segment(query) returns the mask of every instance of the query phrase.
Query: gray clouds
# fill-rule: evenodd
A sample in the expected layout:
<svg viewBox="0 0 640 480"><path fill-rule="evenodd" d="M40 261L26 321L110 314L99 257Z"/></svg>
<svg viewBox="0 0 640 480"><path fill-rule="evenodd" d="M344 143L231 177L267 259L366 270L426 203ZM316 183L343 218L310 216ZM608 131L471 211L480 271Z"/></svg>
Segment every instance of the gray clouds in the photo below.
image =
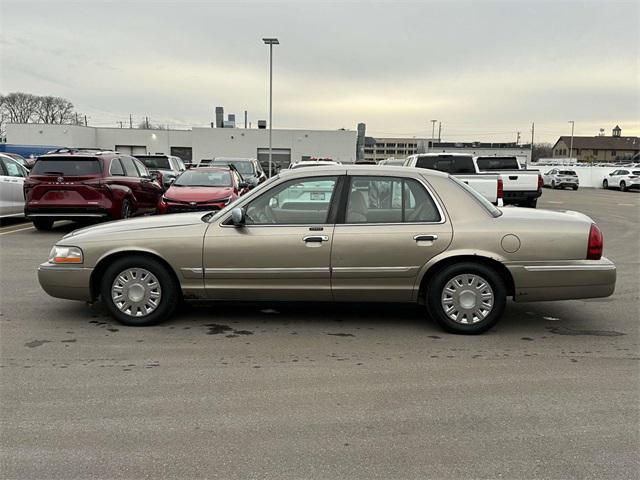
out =
<svg viewBox="0 0 640 480"><path fill-rule="evenodd" d="M160 123L205 125L211 120L214 105L224 105L228 112L249 110L251 119L266 118L268 67L267 47L261 44L262 36L277 35L282 43L275 48L274 98L274 127L353 128L358 121L365 121L370 132L425 135L430 118L442 119L448 138L514 140L514 130L528 130L531 120L540 125L541 137L550 140L566 131L566 120L574 119L579 134L595 134L598 128L620 123L625 134L640 133L638 122L639 8L637 2L326 2L322 1L274 2L38 2L5 0L2 5L2 92L17 90L65 96L91 115L93 123L109 125L132 114L149 115Z"/></svg>

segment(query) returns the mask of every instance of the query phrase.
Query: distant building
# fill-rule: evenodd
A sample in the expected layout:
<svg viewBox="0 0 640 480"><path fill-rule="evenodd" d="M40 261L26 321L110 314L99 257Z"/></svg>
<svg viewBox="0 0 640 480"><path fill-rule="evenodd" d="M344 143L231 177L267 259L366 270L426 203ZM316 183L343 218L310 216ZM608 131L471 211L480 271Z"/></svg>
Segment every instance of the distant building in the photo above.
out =
<svg viewBox="0 0 640 480"><path fill-rule="evenodd" d="M612 130L612 136L573 136L573 148L570 153L571 143L571 136L561 136L555 144L553 148L553 158L576 158L582 162L614 162L627 161L640 152L640 137L632 136L621 136L621 127L617 126Z"/></svg>
<svg viewBox="0 0 640 480"><path fill-rule="evenodd" d="M366 137L364 150L365 154L365 160L373 160L377 162L384 159L392 157L398 159L402 159L417 153L441 152L462 153L468 153L475 156L483 155L488 156L505 155L518 157L522 163L529 163L531 156L530 144L520 145L513 143L458 142L440 142L435 139L421 138L381 138Z"/></svg>

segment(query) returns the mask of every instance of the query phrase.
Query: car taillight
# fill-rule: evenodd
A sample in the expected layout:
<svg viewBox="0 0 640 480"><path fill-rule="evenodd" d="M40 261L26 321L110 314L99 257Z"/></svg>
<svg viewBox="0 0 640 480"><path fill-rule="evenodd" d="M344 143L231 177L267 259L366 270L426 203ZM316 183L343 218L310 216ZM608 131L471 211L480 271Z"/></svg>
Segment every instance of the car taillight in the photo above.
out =
<svg viewBox="0 0 640 480"><path fill-rule="evenodd" d="M538 190L541 191L543 187L543 179L542 175L539 174L538 177Z"/></svg>
<svg viewBox="0 0 640 480"><path fill-rule="evenodd" d="M603 251L603 236L600 230L596 224L592 224L590 228L589 235L587 254L587 259L595 260L599 260L601 258Z"/></svg>
<svg viewBox="0 0 640 480"><path fill-rule="evenodd" d="M497 199L503 199L504 197L504 189L503 182L502 178L498 178L497 187Z"/></svg>

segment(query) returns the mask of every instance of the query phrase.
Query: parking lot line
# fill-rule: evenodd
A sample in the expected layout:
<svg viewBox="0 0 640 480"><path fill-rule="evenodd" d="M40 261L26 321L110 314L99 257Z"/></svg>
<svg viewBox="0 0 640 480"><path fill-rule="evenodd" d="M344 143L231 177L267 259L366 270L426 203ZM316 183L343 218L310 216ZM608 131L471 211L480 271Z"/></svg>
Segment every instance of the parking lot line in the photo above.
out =
<svg viewBox="0 0 640 480"><path fill-rule="evenodd" d="M618 206L634 206L634 204L626 203L618 203Z"/></svg>
<svg viewBox="0 0 640 480"><path fill-rule="evenodd" d="M562 204L565 202L557 201L552 201L548 200L550 201L544 201L545 203L556 204Z"/></svg>
<svg viewBox="0 0 640 480"><path fill-rule="evenodd" d="M5 235L22 231L27 230L34 229L33 225L29 227L27 227L13 230L5 231L4 230L0 232L0 235Z"/></svg>

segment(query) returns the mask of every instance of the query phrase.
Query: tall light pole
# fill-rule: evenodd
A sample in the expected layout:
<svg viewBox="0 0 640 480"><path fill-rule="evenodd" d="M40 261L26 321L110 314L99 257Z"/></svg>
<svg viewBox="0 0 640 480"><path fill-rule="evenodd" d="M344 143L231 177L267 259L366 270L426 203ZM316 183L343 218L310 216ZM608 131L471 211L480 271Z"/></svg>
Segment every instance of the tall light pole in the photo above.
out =
<svg viewBox="0 0 640 480"><path fill-rule="evenodd" d="M432 124L432 133L431 140L430 145L431 143L431 149L429 150L433 150L433 141L435 134L435 125L437 121L438 120L430 120Z"/></svg>
<svg viewBox="0 0 640 480"><path fill-rule="evenodd" d="M573 148L573 143L574 131L575 121L568 121L568 123L571 123L571 132L570 147L567 158L570 159L571 157L572 152Z"/></svg>
<svg viewBox="0 0 640 480"><path fill-rule="evenodd" d="M269 77L269 177L273 176L272 175L272 82L273 60L273 45L278 45L279 43L278 38L263 38L263 42L269 46L269 58L270 62Z"/></svg>

